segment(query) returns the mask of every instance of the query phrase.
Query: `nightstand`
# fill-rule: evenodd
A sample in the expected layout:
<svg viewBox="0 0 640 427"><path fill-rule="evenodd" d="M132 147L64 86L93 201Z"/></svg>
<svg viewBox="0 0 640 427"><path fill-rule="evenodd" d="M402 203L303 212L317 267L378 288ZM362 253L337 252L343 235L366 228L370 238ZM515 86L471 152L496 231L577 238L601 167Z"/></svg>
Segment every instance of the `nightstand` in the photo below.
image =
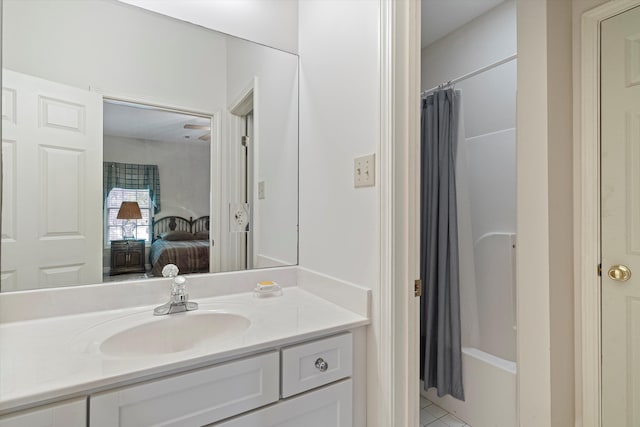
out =
<svg viewBox="0 0 640 427"><path fill-rule="evenodd" d="M110 275L126 273L145 272L145 240L113 240L111 243L111 262Z"/></svg>

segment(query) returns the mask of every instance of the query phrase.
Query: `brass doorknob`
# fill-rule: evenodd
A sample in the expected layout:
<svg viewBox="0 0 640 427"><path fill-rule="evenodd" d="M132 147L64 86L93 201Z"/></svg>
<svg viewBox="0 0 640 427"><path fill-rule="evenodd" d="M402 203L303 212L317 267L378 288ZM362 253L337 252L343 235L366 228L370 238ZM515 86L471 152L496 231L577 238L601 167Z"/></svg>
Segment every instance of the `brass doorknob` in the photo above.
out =
<svg viewBox="0 0 640 427"><path fill-rule="evenodd" d="M627 266L623 265L613 265L608 271L608 277L613 280L623 282L628 281L631 276L631 271Z"/></svg>

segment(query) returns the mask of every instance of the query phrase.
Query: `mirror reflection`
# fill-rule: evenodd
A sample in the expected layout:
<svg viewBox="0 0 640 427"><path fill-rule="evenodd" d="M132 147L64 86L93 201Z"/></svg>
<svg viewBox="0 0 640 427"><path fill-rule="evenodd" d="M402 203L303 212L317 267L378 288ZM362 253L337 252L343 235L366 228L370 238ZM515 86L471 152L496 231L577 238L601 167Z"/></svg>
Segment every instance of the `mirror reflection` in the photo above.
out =
<svg viewBox="0 0 640 427"><path fill-rule="evenodd" d="M73 1L4 0L3 4L2 137L2 247L0 291L8 291L157 277L165 264L176 263L184 274L192 274L297 264L298 142L298 57L111 0Z"/></svg>
<svg viewBox="0 0 640 427"><path fill-rule="evenodd" d="M104 280L127 278L161 277L162 268L167 264L176 264L182 274L210 272L210 247L216 244L210 235L210 200L211 130L211 117L201 117L180 112L163 110L143 105L106 100L103 104L103 203L105 252L103 258Z"/></svg>

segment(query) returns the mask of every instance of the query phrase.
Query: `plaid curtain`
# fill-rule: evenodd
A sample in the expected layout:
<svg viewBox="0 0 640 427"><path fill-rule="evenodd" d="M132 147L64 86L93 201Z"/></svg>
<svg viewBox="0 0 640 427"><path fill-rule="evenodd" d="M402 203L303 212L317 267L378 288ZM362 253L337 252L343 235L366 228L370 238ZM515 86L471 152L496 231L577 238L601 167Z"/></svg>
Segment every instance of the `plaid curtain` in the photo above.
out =
<svg viewBox="0 0 640 427"><path fill-rule="evenodd" d="M160 213L160 179L158 165L151 165L129 164L113 162L103 162L103 201L105 204L110 191L114 188L135 189L149 189L151 201L154 207L154 214Z"/></svg>

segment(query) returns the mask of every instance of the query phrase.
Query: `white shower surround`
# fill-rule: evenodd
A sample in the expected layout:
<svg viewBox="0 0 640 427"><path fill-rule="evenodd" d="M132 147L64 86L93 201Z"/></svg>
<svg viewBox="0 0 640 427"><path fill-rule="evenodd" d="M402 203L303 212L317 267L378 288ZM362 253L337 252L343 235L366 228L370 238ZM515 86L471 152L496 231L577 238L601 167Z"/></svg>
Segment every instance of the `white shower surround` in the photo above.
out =
<svg viewBox="0 0 640 427"><path fill-rule="evenodd" d="M515 288L515 248L516 244L515 221L516 172L515 167L515 129L507 129L475 137L466 138L467 164L460 163L459 167L469 169L468 185L470 202L471 236L460 236L473 241L473 260L465 265L461 258L461 269L473 269L473 280L461 283L462 307L471 311L470 315L463 316L463 346L476 348L510 361L516 361ZM466 116L479 113L471 107L466 109ZM512 72L515 78L515 63ZM515 89L511 94L515 100Z"/></svg>
<svg viewBox="0 0 640 427"><path fill-rule="evenodd" d="M439 398L435 389L431 389L424 395L435 403L474 427L513 427L516 422L516 364L515 287L515 211L509 207L515 205L515 132L513 128L476 137L461 137L459 143L457 178L460 257L460 281L463 383L465 392L465 402L446 396ZM463 120L480 112L476 105L465 103L463 90ZM469 81L465 86L472 86L478 82ZM470 131L467 124L466 135Z"/></svg>

